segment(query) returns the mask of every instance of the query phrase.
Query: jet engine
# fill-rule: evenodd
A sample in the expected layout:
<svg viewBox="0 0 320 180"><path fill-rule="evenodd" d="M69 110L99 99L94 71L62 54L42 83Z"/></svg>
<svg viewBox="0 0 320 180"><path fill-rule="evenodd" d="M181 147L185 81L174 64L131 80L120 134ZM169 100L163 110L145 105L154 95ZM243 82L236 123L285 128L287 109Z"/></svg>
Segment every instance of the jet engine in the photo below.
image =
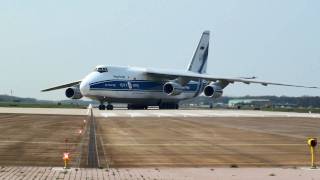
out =
<svg viewBox="0 0 320 180"><path fill-rule="evenodd" d="M165 93L172 96L178 95L182 93L183 91L183 86L180 85L180 84L172 82L168 82L164 84L163 89L164 93Z"/></svg>
<svg viewBox="0 0 320 180"><path fill-rule="evenodd" d="M80 91L79 87L69 87L71 88L67 88L65 92L66 97L70 98L71 99L81 99L83 96Z"/></svg>
<svg viewBox="0 0 320 180"><path fill-rule="evenodd" d="M208 97L214 98L218 98L222 96L223 92L223 90L218 84L212 83L208 85L204 88L204 95Z"/></svg>

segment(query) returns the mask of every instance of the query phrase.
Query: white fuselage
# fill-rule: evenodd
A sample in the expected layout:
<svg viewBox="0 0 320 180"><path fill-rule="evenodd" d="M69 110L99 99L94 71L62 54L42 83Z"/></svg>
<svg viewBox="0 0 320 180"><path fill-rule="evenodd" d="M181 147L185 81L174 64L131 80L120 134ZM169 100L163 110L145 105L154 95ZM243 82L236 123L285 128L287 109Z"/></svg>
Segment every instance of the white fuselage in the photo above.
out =
<svg viewBox="0 0 320 180"><path fill-rule="evenodd" d="M160 79L152 78L145 76L143 69L139 68L125 67L111 66L107 66L107 72L100 72L96 71L92 72L85 77L82 81L80 85L80 90L82 95L89 98L101 101L104 101L112 103L114 102L123 103L133 103L151 105L157 105L164 102L177 102L184 99L189 99L197 96L201 93L203 89L203 85L202 81L190 81L185 87L185 88L181 94L173 96L171 96L163 92L163 85L168 82Z"/></svg>

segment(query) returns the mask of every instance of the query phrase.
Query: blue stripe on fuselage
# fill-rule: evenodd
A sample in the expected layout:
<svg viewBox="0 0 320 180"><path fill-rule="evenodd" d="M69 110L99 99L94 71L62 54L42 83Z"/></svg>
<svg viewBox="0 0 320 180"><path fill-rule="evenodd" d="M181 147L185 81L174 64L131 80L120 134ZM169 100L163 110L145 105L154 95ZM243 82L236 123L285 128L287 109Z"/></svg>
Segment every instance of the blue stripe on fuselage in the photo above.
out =
<svg viewBox="0 0 320 180"><path fill-rule="evenodd" d="M106 80L108 81L103 81L92 83L90 85L90 89L93 90L117 90L124 91L126 90L131 91L129 90L136 91L151 91L162 92L163 90L163 86L166 82L153 81L143 80L134 80L130 81L124 80ZM198 90L198 83L188 83L185 87L184 92L194 92ZM131 86L131 88L128 87Z"/></svg>

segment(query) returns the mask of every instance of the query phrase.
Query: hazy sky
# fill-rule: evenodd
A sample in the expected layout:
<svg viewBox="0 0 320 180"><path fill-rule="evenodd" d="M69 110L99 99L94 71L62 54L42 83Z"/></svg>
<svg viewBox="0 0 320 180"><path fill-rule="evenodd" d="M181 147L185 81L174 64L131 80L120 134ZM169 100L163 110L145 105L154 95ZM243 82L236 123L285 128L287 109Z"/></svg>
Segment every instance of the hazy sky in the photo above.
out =
<svg viewBox="0 0 320 180"><path fill-rule="evenodd" d="M41 99L65 99L63 90L45 93L40 93L41 89L80 79L90 72L97 64L143 66L147 67L177 69L186 69L199 40L202 31L211 30L211 45L209 55L208 73L218 76L236 77L256 75L259 79L277 82L320 86L320 0L229 0L220 1L208 0L160 0L92 1L70 0L27 0L0 0L0 94L8 94L12 88L15 96L34 97ZM233 84L225 89L225 95L286 95L290 96L311 95L320 95L320 90L316 90L270 86Z"/></svg>

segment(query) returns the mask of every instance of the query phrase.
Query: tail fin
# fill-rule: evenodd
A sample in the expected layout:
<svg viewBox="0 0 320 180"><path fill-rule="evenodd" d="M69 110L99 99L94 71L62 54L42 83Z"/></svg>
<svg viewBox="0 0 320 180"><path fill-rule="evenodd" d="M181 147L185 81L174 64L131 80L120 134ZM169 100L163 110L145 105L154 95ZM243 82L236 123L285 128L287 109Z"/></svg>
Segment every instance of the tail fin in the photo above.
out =
<svg viewBox="0 0 320 180"><path fill-rule="evenodd" d="M202 35L199 43L192 59L192 60L189 65L188 70L194 72L199 73L201 74L206 73L207 66L207 62L209 47L210 32L208 31L204 31Z"/></svg>

